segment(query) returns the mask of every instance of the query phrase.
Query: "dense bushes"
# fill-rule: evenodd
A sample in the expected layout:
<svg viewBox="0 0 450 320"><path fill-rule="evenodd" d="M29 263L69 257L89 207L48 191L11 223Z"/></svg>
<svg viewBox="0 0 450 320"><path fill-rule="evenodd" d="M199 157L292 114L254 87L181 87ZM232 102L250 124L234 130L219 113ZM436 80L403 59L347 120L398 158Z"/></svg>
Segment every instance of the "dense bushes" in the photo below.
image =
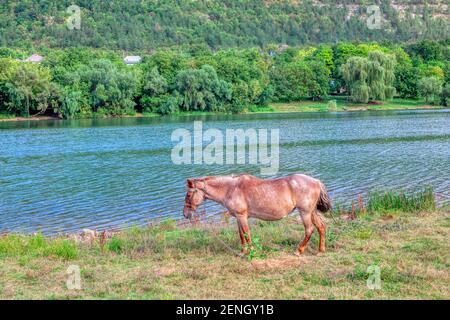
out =
<svg viewBox="0 0 450 320"><path fill-rule="evenodd" d="M187 111L193 110L208 111L223 111L226 103L231 100L231 84L218 78L217 74L214 68L208 65L204 65L199 69L189 69L180 71L176 77L175 90L175 95L179 97L179 104L181 109Z"/></svg>
<svg viewBox="0 0 450 320"><path fill-rule="evenodd" d="M181 111L204 111L241 112L249 108L266 105L270 100L287 102L302 99L320 99L330 94L347 94L353 101L390 100L396 91L398 96L406 98L422 98L431 103L447 105L449 93L449 49L446 43L426 41L415 45L387 47L375 43L363 44L340 43L334 46L322 45L315 47L308 46L298 48L269 46L265 48L227 49L214 52L203 47L193 47L188 50L162 50L143 56L143 63L127 67L119 54L111 51L78 48L64 49L46 49L41 52L45 59L39 64L18 61L31 53L10 49L0 48L0 112L28 116L46 113L55 113L63 117L131 114L137 112L172 114Z"/></svg>

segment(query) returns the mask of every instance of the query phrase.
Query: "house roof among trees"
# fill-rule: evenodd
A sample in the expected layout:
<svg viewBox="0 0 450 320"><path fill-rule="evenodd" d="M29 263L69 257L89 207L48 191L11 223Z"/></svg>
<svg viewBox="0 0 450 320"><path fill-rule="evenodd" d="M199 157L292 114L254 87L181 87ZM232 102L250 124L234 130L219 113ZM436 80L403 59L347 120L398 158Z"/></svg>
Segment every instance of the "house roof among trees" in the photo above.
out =
<svg viewBox="0 0 450 320"><path fill-rule="evenodd" d="M38 63L42 61L43 59L43 57L37 54L34 54L32 55L23 61L25 62L29 62Z"/></svg>
<svg viewBox="0 0 450 320"><path fill-rule="evenodd" d="M127 64L136 64L141 62L142 58L139 56L127 56L124 58L124 62Z"/></svg>

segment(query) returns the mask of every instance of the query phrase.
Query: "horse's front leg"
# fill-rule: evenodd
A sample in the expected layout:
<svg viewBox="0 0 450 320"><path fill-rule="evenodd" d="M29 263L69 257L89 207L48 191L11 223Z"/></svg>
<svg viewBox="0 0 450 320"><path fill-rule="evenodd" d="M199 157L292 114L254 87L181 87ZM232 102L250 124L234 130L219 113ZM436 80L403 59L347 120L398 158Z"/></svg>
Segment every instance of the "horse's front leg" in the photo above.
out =
<svg viewBox="0 0 450 320"><path fill-rule="evenodd" d="M251 245L251 235L250 230L248 224L248 220L247 213L242 213L244 214L236 214L236 217L238 225L242 248L241 253L245 254L247 252L247 248L250 243Z"/></svg>

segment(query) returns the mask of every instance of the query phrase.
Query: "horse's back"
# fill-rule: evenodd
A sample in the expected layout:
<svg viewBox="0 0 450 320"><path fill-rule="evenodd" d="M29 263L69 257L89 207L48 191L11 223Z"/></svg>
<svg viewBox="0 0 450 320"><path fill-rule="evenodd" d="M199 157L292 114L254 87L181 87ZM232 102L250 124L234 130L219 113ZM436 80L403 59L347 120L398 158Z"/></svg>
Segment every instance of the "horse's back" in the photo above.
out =
<svg viewBox="0 0 450 320"><path fill-rule="evenodd" d="M252 187L268 185L269 186L275 186L298 187L307 188L320 187L320 182L319 180L307 175L298 173L299 174L295 174L283 177L276 178L270 179L261 179L256 177L249 174L242 174L235 177L239 179L239 185L245 188L249 186L254 186Z"/></svg>
<svg viewBox="0 0 450 320"><path fill-rule="evenodd" d="M230 204L237 209L243 209L247 211L249 216L259 218L265 220L277 220L282 218L297 208L303 211L309 211L316 205L320 192L320 181L309 176L301 174L296 174L279 178L271 179L262 179L246 174L233 177L239 180L235 188L230 195Z"/></svg>

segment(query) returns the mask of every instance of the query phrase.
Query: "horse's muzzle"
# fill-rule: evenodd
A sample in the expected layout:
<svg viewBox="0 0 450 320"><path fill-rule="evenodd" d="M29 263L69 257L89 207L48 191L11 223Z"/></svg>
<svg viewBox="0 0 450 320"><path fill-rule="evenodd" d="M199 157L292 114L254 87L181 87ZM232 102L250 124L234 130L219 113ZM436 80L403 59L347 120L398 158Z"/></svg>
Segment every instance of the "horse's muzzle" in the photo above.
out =
<svg viewBox="0 0 450 320"><path fill-rule="evenodd" d="M184 207L183 214L184 217L188 219L191 219L192 215L192 210L190 208L186 207Z"/></svg>

